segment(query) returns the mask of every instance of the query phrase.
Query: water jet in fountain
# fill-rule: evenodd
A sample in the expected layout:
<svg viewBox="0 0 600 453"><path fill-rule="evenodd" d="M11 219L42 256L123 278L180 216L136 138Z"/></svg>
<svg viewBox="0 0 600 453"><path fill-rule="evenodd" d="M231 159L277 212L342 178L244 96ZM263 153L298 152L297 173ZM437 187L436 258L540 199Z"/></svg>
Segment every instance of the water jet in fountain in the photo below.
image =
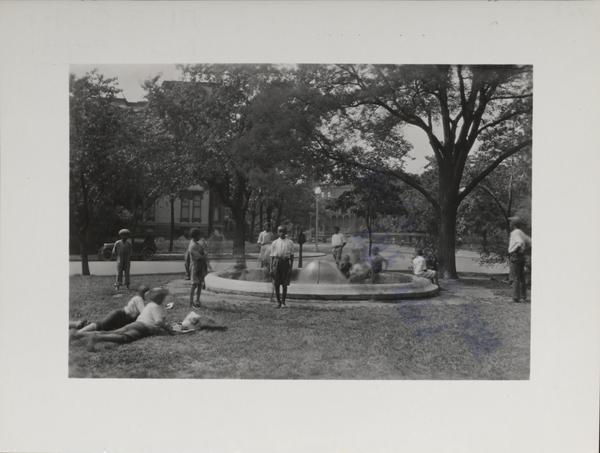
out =
<svg viewBox="0 0 600 453"><path fill-rule="evenodd" d="M349 282L346 278L332 261L316 260L309 263L308 265L301 269L295 281L305 284L311 283L314 284L325 284L329 283L346 284Z"/></svg>

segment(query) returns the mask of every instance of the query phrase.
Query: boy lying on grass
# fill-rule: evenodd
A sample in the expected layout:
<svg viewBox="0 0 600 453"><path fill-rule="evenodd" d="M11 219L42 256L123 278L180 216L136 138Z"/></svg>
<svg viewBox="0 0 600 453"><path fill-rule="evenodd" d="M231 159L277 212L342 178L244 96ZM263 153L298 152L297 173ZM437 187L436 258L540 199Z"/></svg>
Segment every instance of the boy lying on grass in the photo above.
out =
<svg viewBox="0 0 600 453"><path fill-rule="evenodd" d="M166 333L170 335L181 333L186 333L198 330L215 330L222 331L227 330L226 326L218 325L213 319L202 317L193 311L186 317L182 323L177 323L169 324L166 320L164 309L162 305L166 297L170 293L165 289L159 288L151 291L149 297L150 302L146 305L136 321L130 323L118 329L110 331L91 331L83 332L79 337L84 336L88 336L88 351L93 352L98 342L110 342L120 344L129 343L148 336L159 335Z"/></svg>
<svg viewBox="0 0 600 453"><path fill-rule="evenodd" d="M173 334L173 330L170 325L166 322L165 314L162 305L166 297L170 293L165 289L160 288L151 291L149 297L150 302L146 305L136 321L130 323L118 329L110 331L96 331L84 332L84 335L89 335L88 346L89 351L95 351L95 345L99 342L109 342L121 344L135 341L148 336L157 335L164 333Z"/></svg>
<svg viewBox="0 0 600 453"><path fill-rule="evenodd" d="M86 325L86 321L81 321L74 323L70 323L70 328L79 329L71 333L71 339L79 338L92 331L109 331L118 329L137 320L138 317L145 308L145 296L150 289L145 285L140 285L135 296L122 308L110 312L105 318L100 321L93 322Z"/></svg>

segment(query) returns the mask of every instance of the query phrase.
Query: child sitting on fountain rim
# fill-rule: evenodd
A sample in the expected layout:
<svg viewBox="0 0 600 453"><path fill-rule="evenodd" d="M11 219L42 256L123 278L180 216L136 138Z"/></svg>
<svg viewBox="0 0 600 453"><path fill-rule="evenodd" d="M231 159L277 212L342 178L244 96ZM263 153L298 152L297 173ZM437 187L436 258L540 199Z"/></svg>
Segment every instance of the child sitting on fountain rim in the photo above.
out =
<svg viewBox="0 0 600 453"><path fill-rule="evenodd" d="M417 249L415 258L414 258L412 263L414 275L430 279L433 283L439 287L439 283L438 276L436 271L431 269L427 269L427 262L423 254L422 249Z"/></svg>
<svg viewBox="0 0 600 453"><path fill-rule="evenodd" d="M271 276L275 290L278 303L277 308L284 308L287 294L287 287L290 282L291 273L294 257L293 252L294 246L292 241L286 237L287 231L284 226L279 226L277 230L279 238L274 241L271 246ZM282 289L280 292L280 285Z"/></svg>

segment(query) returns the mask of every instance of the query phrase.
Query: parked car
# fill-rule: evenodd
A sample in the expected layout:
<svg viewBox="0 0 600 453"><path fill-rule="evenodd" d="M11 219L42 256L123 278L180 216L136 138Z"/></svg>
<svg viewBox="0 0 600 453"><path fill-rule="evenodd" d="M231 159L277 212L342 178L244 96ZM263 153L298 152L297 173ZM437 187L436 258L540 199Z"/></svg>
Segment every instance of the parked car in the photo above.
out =
<svg viewBox="0 0 600 453"><path fill-rule="evenodd" d="M153 237L148 236L140 241L141 238L131 238L133 246L132 260L149 260L157 253L157 247ZM112 260L112 252L115 242L109 242L103 244L98 251L98 260Z"/></svg>

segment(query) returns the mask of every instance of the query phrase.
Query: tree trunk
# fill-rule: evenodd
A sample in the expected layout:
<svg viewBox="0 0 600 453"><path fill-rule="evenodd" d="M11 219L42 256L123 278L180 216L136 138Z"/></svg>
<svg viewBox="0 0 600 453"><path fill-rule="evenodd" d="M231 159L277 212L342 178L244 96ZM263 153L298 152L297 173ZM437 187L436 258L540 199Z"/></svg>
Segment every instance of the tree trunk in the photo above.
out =
<svg viewBox="0 0 600 453"><path fill-rule="evenodd" d="M171 195L170 200L170 235L169 248L169 252L173 252L173 248L175 229L175 197Z"/></svg>
<svg viewBox="0 0 600 453"><path fill-rule="evenodd" d="M438 255L439 271L442 278L447 279L458 279L458 275L456 269L455 250L456 252L456 229L457 207L456 201L447 199L441 204L440 215L440 226L438 240Z"/></svg>
<svg viewBox="0 0 600 453"><path fill-rule="evenodd" d="M262 232L262 229L264 225L264 202L261 198L259 206L259 228Z"/></svg>
<svg viewBox="0 0 600 453"><path fill-rule="evenodd" d="M233 256L238 260L238 264L245 263L245 247L246 227L244 215L240 215L239 213L233 212L234 219L235 223L235 227L233 241Z"/></svg>
<svg viewBox="0 0 600 453"><path fill-rule="evenodd" d="M279 202L277 206L277 210L276 223L277 227L281 225L282 216L283 212L283 203Z"/></svg>
<svg viewBox="0 0 600 453"><path fill-rule="evenodd" d="M372 234L371 221L371 217L368 213L366 220L366 224L368 233L368 240L369 246L368 251L368 255L371 256L372 252Z"/></svg>
<svg viewBox="0 0 600 453"><path fill-rule="evenodd" d="M208 234L209 238L213 231L214 215L214 207L213 209L214 201L214 192L211 190L209 190L208 203L208 215L207 236Z"/></svg>
<svg viewBox="0 0 600 453"><path fill-rule="evenodd" d="M87 233L90 220L88 198L88 191L83 172L80 172L80 184L82 192L82 221L81 226L79 229L80 252L82 265L82 275L86 276L90 275L87 246Z"/></svg>
<svg viewBox="0 0 600 453"><path fill-rule="evenodd" d="M256 203L253 203L251 212L251 216L250 229L249 234L250 238L254 238L255 232L254 233L255 227L257 214L256 209Z"/></svg>
<svg viewBox="0 0 600 453"><path fill-rule="evenodd" d="M273 225L272 222L272 216L273 206L269 204L266 208L266 222L270 224L271 224L271 228L276 228L276 225Z"/></svg>
<svg viewBox="0 0 600 453"><path fill-rule="evenodd" d="M87 233L84 229L84 231L80 231L78 237L79 237L80 249L81 262L82 268L82 276L90 276L89 263L87 247Z"/></svg>

